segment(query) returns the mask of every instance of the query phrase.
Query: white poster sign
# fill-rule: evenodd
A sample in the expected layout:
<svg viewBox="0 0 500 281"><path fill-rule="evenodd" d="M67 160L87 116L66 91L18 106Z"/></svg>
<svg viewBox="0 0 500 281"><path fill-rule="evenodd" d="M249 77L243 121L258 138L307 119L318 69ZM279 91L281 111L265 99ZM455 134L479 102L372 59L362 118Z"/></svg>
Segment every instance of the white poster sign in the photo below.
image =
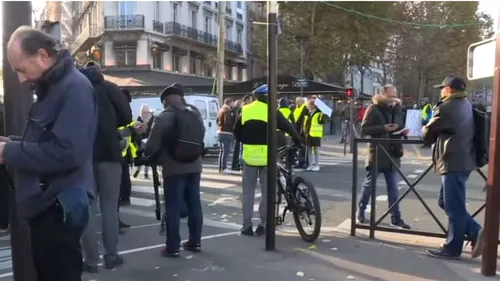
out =
<svg viewBox="0 0 500 281"><path fill-rule="evenodd" d="M421 136L422 122L421 114L421 110L408 109L406 115L405 127L409 129L408 137L409 136Z"/></svg>
<svg viewBox="0 0 500 281"><path fill-rule="evenodd" d="M322 99L316 98L315 101L315 105L321 112L329 117L331 117L332 113L332 109L321 100Z"/></svg>

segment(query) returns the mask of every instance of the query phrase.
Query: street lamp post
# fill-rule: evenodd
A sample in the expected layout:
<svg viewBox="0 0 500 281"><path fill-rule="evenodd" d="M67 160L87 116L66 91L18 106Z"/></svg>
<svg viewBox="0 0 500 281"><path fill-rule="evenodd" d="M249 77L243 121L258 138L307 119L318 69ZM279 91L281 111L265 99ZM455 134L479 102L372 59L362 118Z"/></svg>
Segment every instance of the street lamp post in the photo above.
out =
<svg viewBox="0 0 500 281"><path fill-rule="evenodd" d="M304 76L304 46L309 38L309 36L305 35L298 35L294 38L299 42L300 50L300 73L302 79ZM300 96L303 97L303 87L300 87Z"/></svg>

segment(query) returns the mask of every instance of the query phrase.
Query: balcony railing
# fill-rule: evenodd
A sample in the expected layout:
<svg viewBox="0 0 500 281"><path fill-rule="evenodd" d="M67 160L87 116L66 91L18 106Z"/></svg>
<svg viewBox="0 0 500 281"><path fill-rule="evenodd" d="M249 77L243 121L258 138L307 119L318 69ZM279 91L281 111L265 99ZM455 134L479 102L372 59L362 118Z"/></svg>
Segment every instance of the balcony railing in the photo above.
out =
<svg viewBox="0 0 500 281"><path fill-rule="evenodd" d="M175 22L165 22L165 34L170 35L174 35L189 39L217 47L218 43L218 36L194 28ZM243 49L241 45L235 42L226 39L225 43L225 47L227 51L231 51L239 54L243 54Z"/></svg>
<svg viewBox="0 0 500 281"><path fill-rule="evenodd" d="M163 23L159 21L153 20L153 30L157 32L164 33L164 25Z"/></svg>
<svg viewBox="0 0 500 281"><path fill-rule="evenodd" d="M96 40L103 34L103 30L102 27L96 24L92 24L92 25L85 27L80 34L76 37L75 41L71 43L69 47L72 53L77 52L80 48L84 47L84 48L88 46L82 46L87 42L88 44L89 39L96 39L95 40L91 42L90 41L91 44L95 43L94 41Z"/></svg>
<svg viewBox="0 0 500 281"><path fill-rule="evenodd" d="M106 16L105 18L105 22L104 26L106 30L110 30L133 29L144 29L145 26L144 15L141 15L138 14L134 15L128 15L110 16Z"/></svg>

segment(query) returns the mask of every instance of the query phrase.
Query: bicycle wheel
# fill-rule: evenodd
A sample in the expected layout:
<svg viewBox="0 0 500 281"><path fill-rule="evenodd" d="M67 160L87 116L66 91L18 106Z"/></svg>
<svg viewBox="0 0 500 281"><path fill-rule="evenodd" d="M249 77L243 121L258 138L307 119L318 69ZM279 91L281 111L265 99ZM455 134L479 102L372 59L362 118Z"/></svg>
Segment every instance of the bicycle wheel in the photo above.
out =
<svg viewBox="0 0 500 281"><path fill-rule="evenodd" d="M296 203L298 204L297 209L293 214L294 220L298 231L305 242L314 242L320 234L322 219L319 200L318 196L314 187L312 184L301 177L295 177L292 187L295 194ZM311 226L312 230L310 233L306 232L306 228L310 228ZM304 224L302 220L304 220Z"/></svg>

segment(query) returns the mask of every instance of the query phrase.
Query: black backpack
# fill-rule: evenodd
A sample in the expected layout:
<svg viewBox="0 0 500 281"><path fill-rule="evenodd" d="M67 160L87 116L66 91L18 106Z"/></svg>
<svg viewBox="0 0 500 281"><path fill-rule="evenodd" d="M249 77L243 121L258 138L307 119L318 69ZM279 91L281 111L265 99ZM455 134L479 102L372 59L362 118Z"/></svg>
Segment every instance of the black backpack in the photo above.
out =
<svg viewBox="0 0 500 281"><path fill-rule="evenodd" d="M487 164L489 159L489 134L490 124L488 115L484 112L473 108L473 114L475 130L474 139L473 138L474 144L474 148L476 156L476 167L480 168Z"/></svg>
<svg viewBox="0 0 500 281"><path fill-rule="evenodd" d="M165 136L167 148L166 149L174 160L180 163L190 163L196 161L203 155L204 147L204 137L205 129L199 111L193 106L187 105L186 107L180 108L172 107L175 112L175 116L176 116L174 132L170 135Z"/></svg>

